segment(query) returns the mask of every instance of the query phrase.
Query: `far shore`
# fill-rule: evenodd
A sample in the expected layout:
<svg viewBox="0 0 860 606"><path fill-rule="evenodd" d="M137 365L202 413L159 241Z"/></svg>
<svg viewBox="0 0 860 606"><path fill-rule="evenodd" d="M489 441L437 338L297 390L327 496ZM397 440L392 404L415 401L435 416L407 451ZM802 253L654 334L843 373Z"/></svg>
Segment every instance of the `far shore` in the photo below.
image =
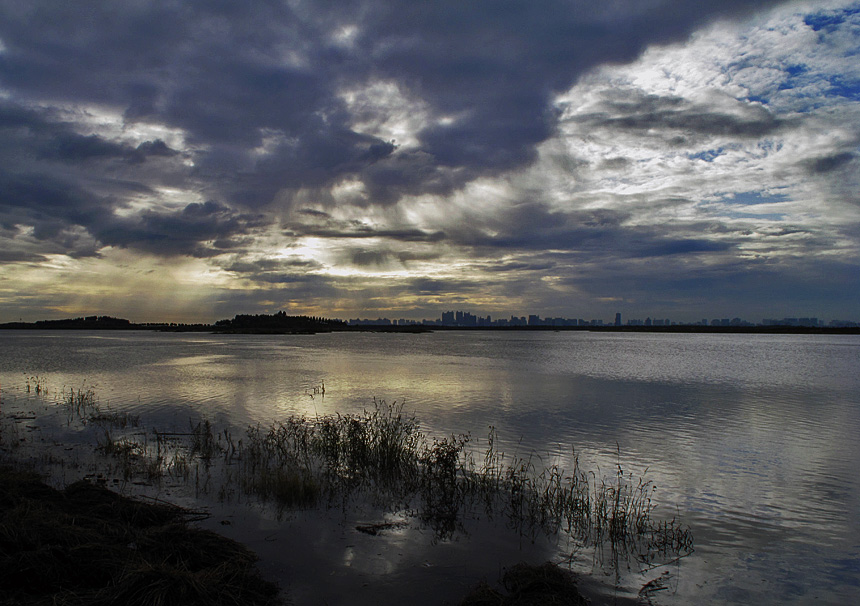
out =
<svg viewBox="0 0 860 606"><path fill-rule="evenodd" d="M356 332L417 334L448 331L471 332L593 332L616 333L719 334L752 334L771 335L782 334L855 335L860 334L860 327L823 327L776 325L736 326L711 326L684 324L666 326L590 325L568 326L451 326L426 324L398 325L371 324L365 325L329 324L292 326L257 326L227 327L216 324L194 323L135 323L121 319L100 317L96 319L85 318L46 320L31 322L9 322L0 324L0 330L79 330L181 332L203 332L217 334L311 334L335 332Z"/></svg>

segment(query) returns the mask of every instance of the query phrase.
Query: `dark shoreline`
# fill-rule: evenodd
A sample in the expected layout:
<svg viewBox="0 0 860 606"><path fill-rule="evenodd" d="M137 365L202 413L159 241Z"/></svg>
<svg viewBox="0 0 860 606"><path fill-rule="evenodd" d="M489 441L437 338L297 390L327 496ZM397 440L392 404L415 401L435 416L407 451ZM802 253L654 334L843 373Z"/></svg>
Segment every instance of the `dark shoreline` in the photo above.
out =
<svg viewBox="0 0 860 606"><path fill-rule="evenodd" d="M0 604L40 605L49 603L70 606L98 605L125 602L171 606L224 606L240 603L250 606L278 606L291 603L289 592L262 577L256 566L258 557L243 544L192 524L204 514L164 502L145 502L116 493L101 485L81 480L58 490L47 485L40 474L0 461L0 564ZM498 584L481 580L458 602L458 606L527 606L540 603L561 603L582 606L592 603L579 592L577 576L555 563L539 564L520 563L506 569Z"/></svg>
<svg viewBox="0 0 860 606"><path fill-rule="evenodd" d="M203 332L215 334L303 334L308 335L333 332L357 332L418 334L447 331L474 332L594 332L617 333L716 334L757 334L765 335L788 334L837 335L860 335L860 327L755 326L701 326L695 325L649 326L525 326L485 327L414 325L397 326L393 325L369 325L297 329L282 329L267 327L235 329L222 329L215 325L205 324L139 324L107 325L83 322L48 321L44 322L13 322L0 324L0 330L139 331L170 332Z"/></svg>
<svg viewBox="0 0 860 606"><path fill-rule="evenodd" d="M86 606L124 603L201 606L224 606L240 603L250 606L276 606L283 603L278 586L262 577L256 567L257 556L242 544L192 524L201 514L163 502L147 503L118 494L102 486L81 480L58 491L44 483L41 475L31 471L19 470L2 461L0 465L0 597L0 604Z"/></svg>

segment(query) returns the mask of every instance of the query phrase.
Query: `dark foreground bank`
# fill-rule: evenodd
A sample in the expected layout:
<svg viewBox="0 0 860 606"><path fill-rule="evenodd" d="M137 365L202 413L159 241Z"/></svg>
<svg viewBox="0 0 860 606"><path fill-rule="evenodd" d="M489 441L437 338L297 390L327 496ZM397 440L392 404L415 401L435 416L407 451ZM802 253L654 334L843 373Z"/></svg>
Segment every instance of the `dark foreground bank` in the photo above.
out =
<svg viewBox="0 0 860 606"><path fill-rule="evenodd" d="M223 536L190 525L195 513L166 503L148 503L124 497L101 486L84 481L73 483L60 492L44 484L37 474L0 466L0 605L32 605L73 606L123 604L134 606L272 606L286 603L277 586L261 578L255 567L256 556L244 546ZM520 606L544 604L585 605L589 602L578 592L573 574L552 564L533 566L519 564L506 571L499 589L482 582L460 602L461 606Z"/></svg>
<svg viewBox="0 0 860 606"><path fill-rule="evenodd" d="M224 606L231 605L268 606L280 603L277 586L261 578L254 567L255 555L243 546L217 534L188 525L192 514L185 509L161 503L145 503L124 497L99 486L80 481L60 491L43 484L36 474L0 467L0 604L74 606L111 604L177 606Z"/></svg>

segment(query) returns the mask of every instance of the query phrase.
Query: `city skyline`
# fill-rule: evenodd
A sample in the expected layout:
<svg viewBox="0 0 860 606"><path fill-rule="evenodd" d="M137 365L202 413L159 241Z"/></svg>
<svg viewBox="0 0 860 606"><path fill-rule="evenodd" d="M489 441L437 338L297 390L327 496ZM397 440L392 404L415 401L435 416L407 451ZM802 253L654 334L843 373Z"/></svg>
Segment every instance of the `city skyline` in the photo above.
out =
<svg viewBox="0 0 860 606"><path fill-rule="evenodd" d="M612 319L614 313L677 319L794 317L800 311L823 319L857 319L860 309L860 0L618 1L553 0L543 3L345 0L337 5L301 0L237 3L112 1L80 5L39 0L0 0L0 322L95 314L133 317L141 321L210 322L242 312L422 319L450 306L486 310L505 318L525 310L544 316Z"/></svg>
<svg viewBox="0 0 860 606"><path fill-rule="evenodd" d="M826 320L813 316L773 318L763 318L759 321L753 321L735 316L730 318L704 318L694 321L672 320L666 317L624 318L622 312L616 312L611 320L602 318L553 317L530 314L521 316L513 315L508 318L494 318L491 313L484 316L460 310L450 310L441 313L439 319L423 318L418 320L405 318L357 318L343 320L352 325L411 325L457 327L494 327L553 326L558 327L581 326L640 326L647 327L678 326L746 327L756 326L853 327L860 325L855 319L834 319Z"/></svg>

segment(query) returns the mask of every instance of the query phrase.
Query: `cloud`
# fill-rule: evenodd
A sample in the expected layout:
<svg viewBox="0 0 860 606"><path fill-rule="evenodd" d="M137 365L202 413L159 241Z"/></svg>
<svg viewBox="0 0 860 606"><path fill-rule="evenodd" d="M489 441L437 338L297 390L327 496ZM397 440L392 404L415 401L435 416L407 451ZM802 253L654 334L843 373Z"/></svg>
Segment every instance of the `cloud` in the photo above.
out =
<svg viewBox="0 0 860 606"><path fill-rule="evenodd" d="M0 3L0 223L6 268L58 255L95 261L123 251L179 264L197 260L224 279L261 292L223 295L222 302L254 307L316 305L398 305L417 310L444 297L490 306L534 306L557 309L574 296L583 302L618 297L622 283L645 299L646 275L668 305L726 281L697 282L696 275L749 275L786 280L858 253L860 73L856 60L856 2L728 1L593 2L552 0L547 3L349 0L344 2L170 3L111 2L85 11L53 2Z"/></svg>
<svg viewBox="0 0 860 606"><path fill-rule="evenodd" d="M858 159L858 154L853 152L841 152L821 157L813 158L803 161L813 175L827 174L842 169L851 164L856 164Z"/></svg>
<svg viewBox="0 0 860 606"><path fill-rule="evenodd" d="M396 227L389 218L387 227L381 227L364 220L333 217L330 213L310 208L298 208L284 224L285 232L290 238L311 237L337 240L348 239L411 242L439 242L447 238L443 231L431 231L410 227Z"/></svg>
<svg viewBox="0 0 860 606"><path fill-rule="evenodd" d="M160 6L120 1L87 13L50 3L5 3L0 34L6 49L0 57L0 84L17 96L65 104L99 104L120 109L128 124L143 121L162 123L185 131L188 143L196 146L195 164L203 178L220 178L226 199L249 205L268 204L279 190L329 184L344 176L370 170L370 181L383 199L389 182L408 192L439 191L441 182L455 188L483 174L496 174L534 161L536 146L553 134L557 117L552 108L551 95L569 88L584 71L608 61L631 61L649 45L679 41L712 18L741 16L779 2L725 2L706 7L694 2L659 2L653 5L552 2L548 5L440 2L418 7L411 3L362 1L334 8L323 3L257 3L252 7L187 2ZM376 172L369 167L392 156L394 144L374 133L355 132L340 90L373 80L395 80L408 96L421 98L430 116L414 135L422 154L404 154L404 161ZM67 158L105 157L123 151L92 135L69 138L54 151ZM249 169L258 184L255 188L230 188L231 178ZM353 32L347 45L339 34L348 25ZM261 154L267 137L277 141Z"/></svg>
<svg viewBox="0 0 860 606"><path fill-rule="evenodd" d="M378 238L414 242L420 241L429 242L437 242L445 238L445 234L440 231L430 233L417 229L404 229L400 230L388 229L378 229L358 223L360 224L342 225L341 229L333 228L305 226L296 226L290 233L296 235L329 238L342 238L357 239Z"/></svg>
<svg viewBox="0 0 860 606"><path fill-rule="evenodd" d="M124 248L133 247L144 251L161 255L185 255L199 257L216 256L228 250L242 246L241 237L262 223L261 217L248 214L239 214L214 201L208 201L202 204L191 203L179 211L164 213L146 211L132 218L112 218L94 225L95 236L104 244Z"/></svg>
<svg viewBox="0 0 860 606"><path fill-rule="evenodd" d="M69 226L86 224L98 220L102 206L84 191L71 182L61 178L39 173L11 174L0 168L0 208L3 214L4 223L11 224L21 223L33 226L36 239L48 239L56 235Z"/></svg>
<svg viewBox="0 0 860 606"><path fill-rule="evenodd" d="M604 98L591 113L576 116L571 120L581 123L584 128L616 130L629 134L649 131L663 133L669 142L682 141L688 145L694 137L725 137L735 139L756 139L777 134L791 121L776 116L764 106L731 99L708 106L703 104L698 105L679 97L648 94L636 89L614 89L603 91ZM732 107L724 109L719 106L728 104Z"/></svg>
<svg viewBox="0 0 860 606"><path fill-rule="evenodd" d="M29 152L39 159L72 163L90 160L106 160L117 159L135 163L145 162L148 157L169 157L178 154L160 139L144 141L135 146L122 142L113 141L96 134L85 135L75 131L75 123L64 120L52 110L43 108L31 109L12 102L0 100L0 130L3 134L2 144L6 153L13 144L16 152Z"/></svg>

